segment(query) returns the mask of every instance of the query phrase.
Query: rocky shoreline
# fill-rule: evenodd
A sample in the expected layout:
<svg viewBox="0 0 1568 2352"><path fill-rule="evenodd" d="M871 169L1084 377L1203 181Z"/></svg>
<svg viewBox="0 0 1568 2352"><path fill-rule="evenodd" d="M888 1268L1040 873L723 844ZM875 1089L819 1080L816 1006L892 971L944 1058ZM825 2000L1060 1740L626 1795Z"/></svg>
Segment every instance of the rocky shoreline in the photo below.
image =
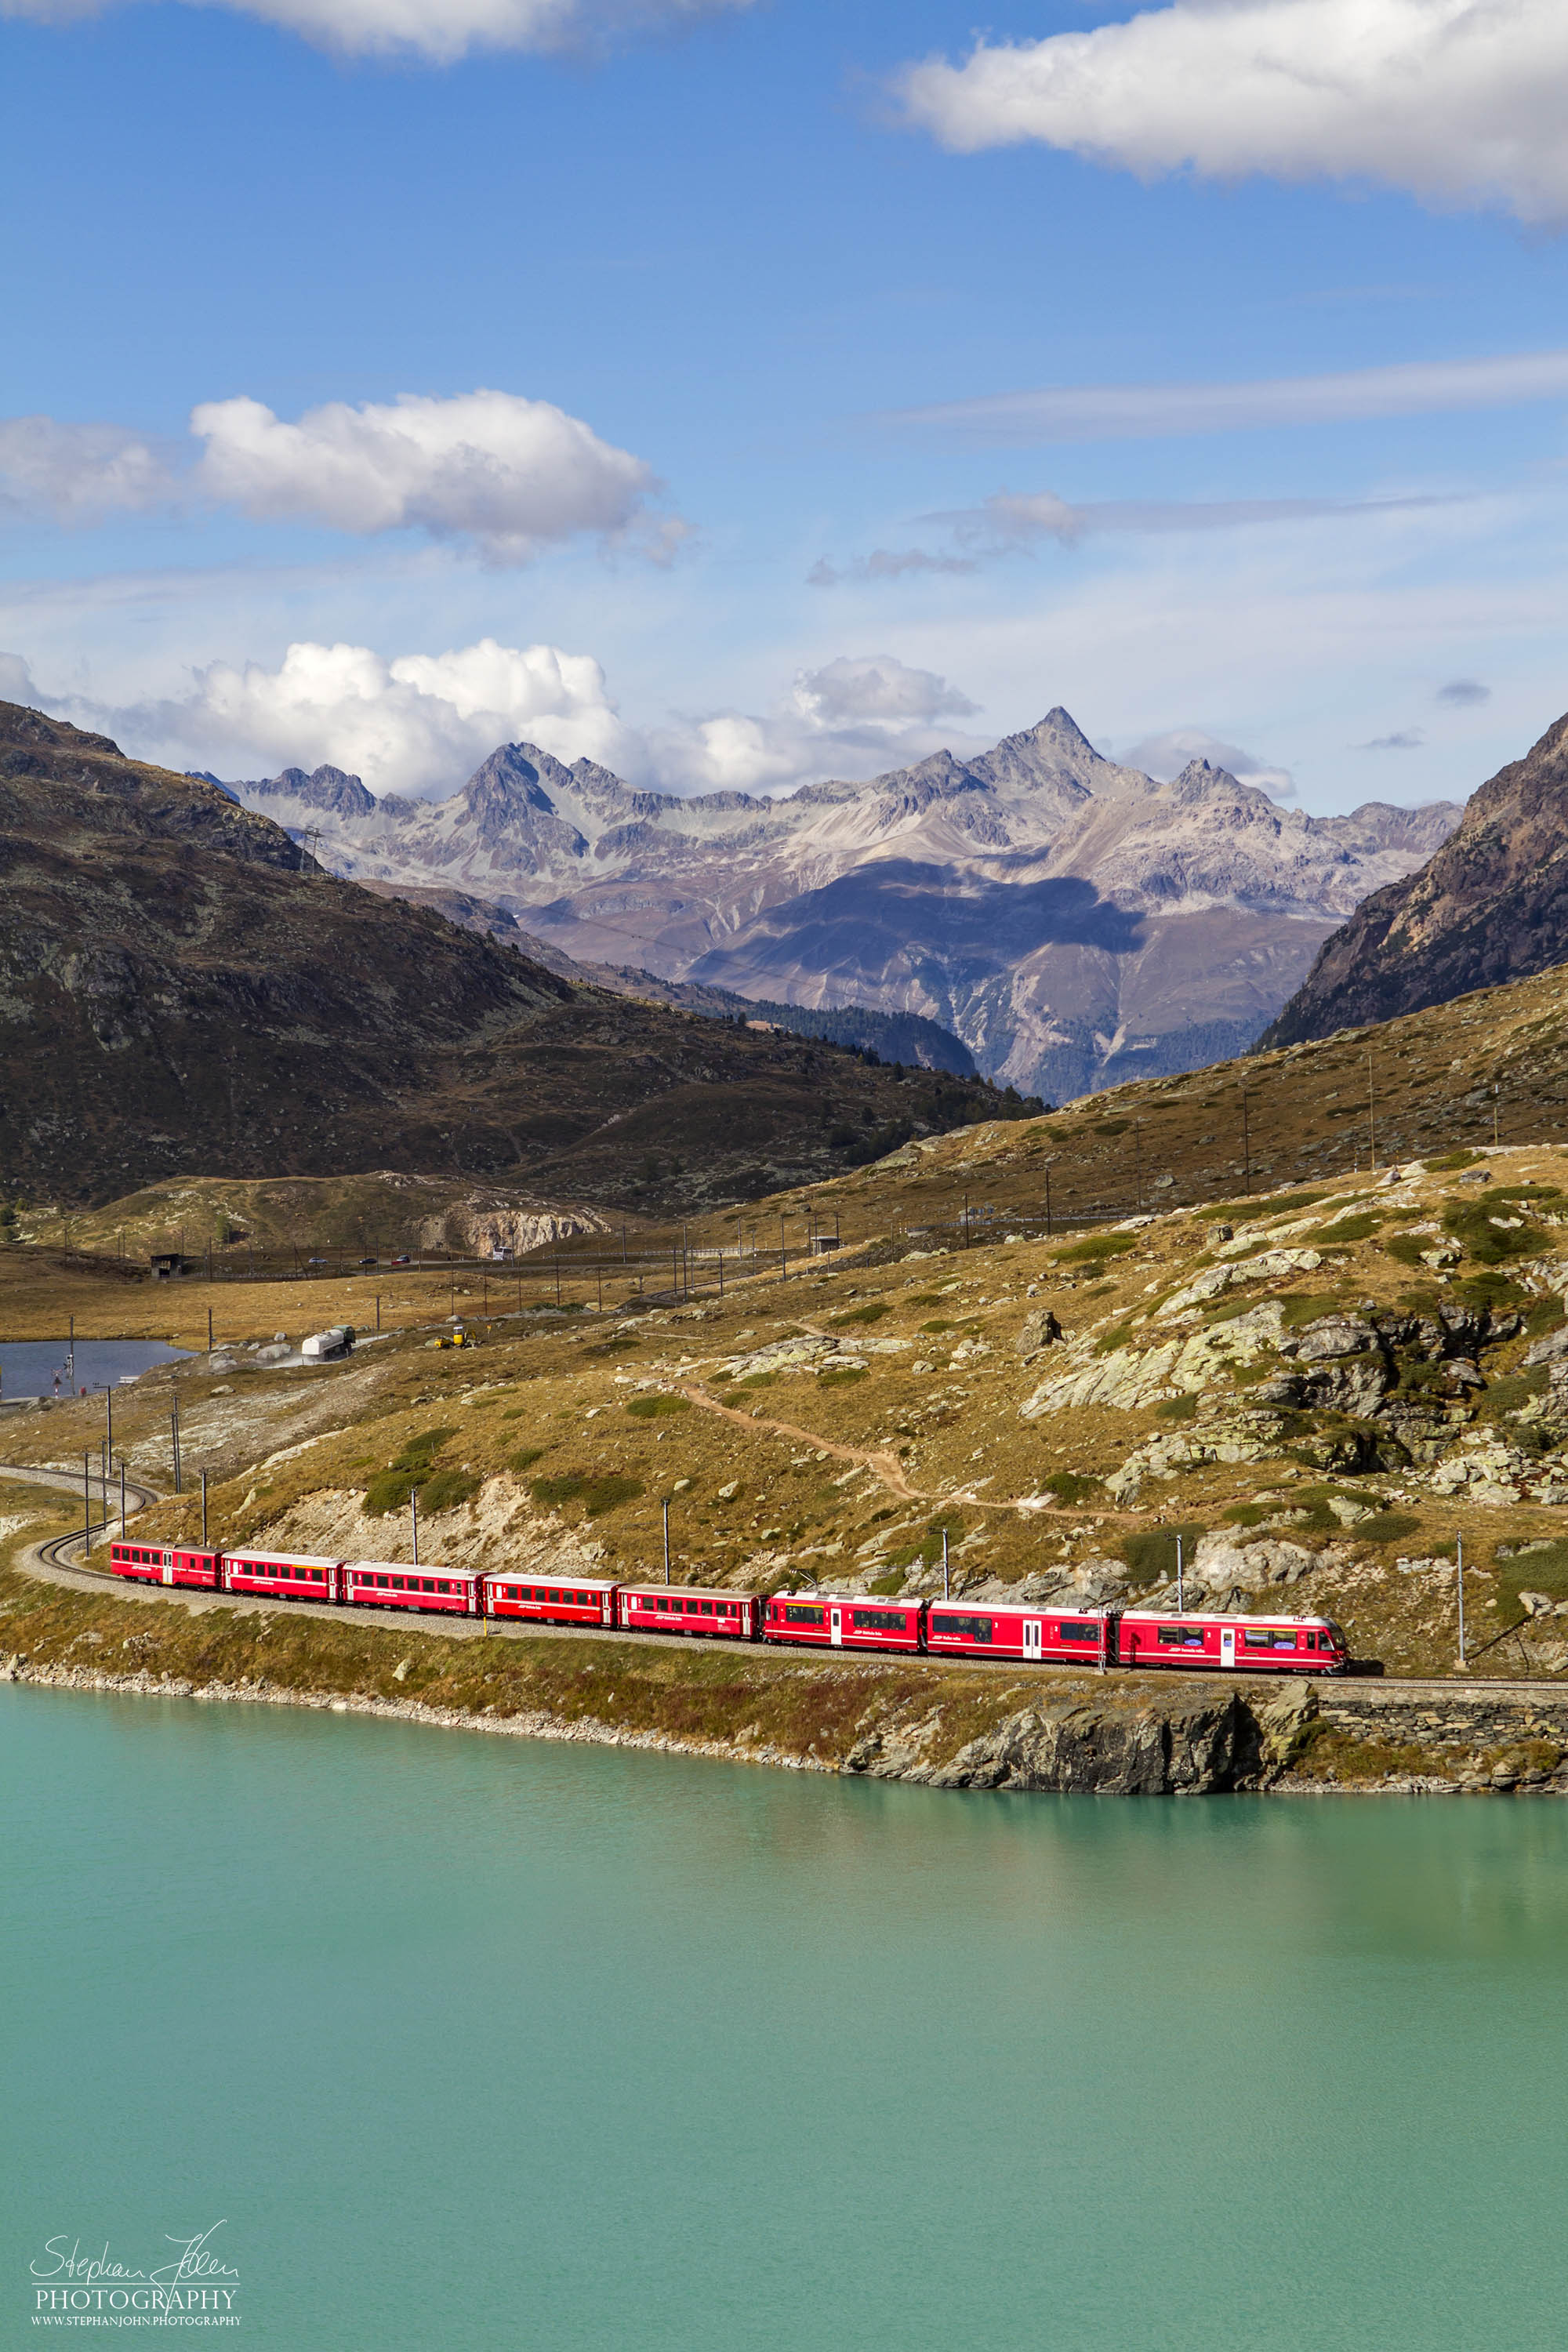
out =
<svg viewBox="0 0 1568 2352"><path fill-rule="evenodd" d="M1432 1769L1438 1758L1356 1737L1323 1716L1315 1688L1294 1684L1257 1693L1216 1688L1123 1703L1123 1694L1096 1699L1077 1689L1047 1690L963 1744L944 1761L930 1758L930 1723L891 1720L861 1735L840 1754L820 1754L748 1736L705 1738L527 1707L472 1709L372 1693L308 1690L265 1678L233 1682L43 1662L13 1653L0 1659L0 1681L121 1696L277 1706L534 1739L598 1745L796 1770L828 1772L948 1790L1166 1797L1237 1793L1568 1794L1568 1755L1548 1756L1541 1741L1518 1740L1489 1771ZM1325 1738L1335 1759L1324 1769Z"/></svg>

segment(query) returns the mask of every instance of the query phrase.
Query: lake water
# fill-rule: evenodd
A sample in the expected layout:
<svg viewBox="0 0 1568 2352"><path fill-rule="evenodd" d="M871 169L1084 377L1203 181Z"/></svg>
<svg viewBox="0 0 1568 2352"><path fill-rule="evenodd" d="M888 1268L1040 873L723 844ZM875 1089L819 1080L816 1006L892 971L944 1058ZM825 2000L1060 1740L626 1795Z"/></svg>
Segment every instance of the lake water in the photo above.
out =
<svg viewBox="0 0 1568 2352"><path fill-rule="evenodd" d="M184 1360L187 1352L154 1339L77 1339L74 1349L75 1384L91 1391L132 1377L153 1367ZM63 1338L50 1340L0 1343L0 1396L7 1398L68 1395L71 1392L69 1371L70 1349Z"/></svg>
<svg viewBox="0 0 1568 2352"><path fill-rule="evenodd" d="M1131 1801L954 1795L293 1713L0 1687L0 1899L5 1925L0 2159L0 2343L34 2342L29 2265L58 2237L143 2266L214 2223L240 2279L241 2342L287 2352L500 2346L561 2352L1228 2352L1285 2345L1317 2352L1557 2352L1564 2331L1568 1804L1382 1800Z"/></svg>

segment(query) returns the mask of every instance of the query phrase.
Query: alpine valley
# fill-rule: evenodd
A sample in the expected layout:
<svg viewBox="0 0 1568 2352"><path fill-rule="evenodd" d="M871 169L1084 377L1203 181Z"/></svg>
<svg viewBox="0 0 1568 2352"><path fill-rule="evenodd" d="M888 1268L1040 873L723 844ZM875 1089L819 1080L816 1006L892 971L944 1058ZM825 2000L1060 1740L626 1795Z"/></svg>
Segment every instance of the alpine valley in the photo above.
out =
<svg viewBox="0 0 1568 2352"><path fill-rule="evenodd" d="M458 892L598 977L605 966L643 968L661 978L813 1008L857 1005L931 1019L960 1036L985 1076L1060 1101L1131 1078L1173 1074L1242 1052L1301 985L1322 943L1365 898L1422 867L1458 823L1457 804L1368 805L1330 819L1294 811L1202 760L1167 783L1106 759L1062 709L967 761L945 751L864 782L816 782L776 800L728 791L687 798L633 787L585 759L567 766L531 743L501 745L445 801L374 795L359 779L330 766L226 786L237 799L274 818L340 876L416 896Z"/></svg>

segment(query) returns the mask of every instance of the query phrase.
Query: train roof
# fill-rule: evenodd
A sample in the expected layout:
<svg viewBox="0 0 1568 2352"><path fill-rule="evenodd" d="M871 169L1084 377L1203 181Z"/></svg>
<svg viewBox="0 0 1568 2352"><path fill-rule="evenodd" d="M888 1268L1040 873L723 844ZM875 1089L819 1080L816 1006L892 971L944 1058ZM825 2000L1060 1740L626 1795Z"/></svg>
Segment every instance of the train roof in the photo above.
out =
<svg viewBox="0 0 1568 2352"><path fill-rule="evenodd" d="M1173 1609L1166 1611L1143 1608L1121 1612L1122 1621L1211 1624L1266 1624L1320 1627L1327 1625L1331 1622L1321 1616L1294 1616L1282 1612L1199 1612Z"/></svg>
<svg viewBox="0 0 1568 2352"><path fill-rule="evenodd" d="M620 1589L636 1597L661 1595L671 1597L678 1595L708 1600L752 1600L762 1597L754 1593L706 1588L667 1585L661 1581L624 1582Z"/></svg>
<svg viewBox="0 0 1568 2352"><path fill-rule="evenodd" d="M344 1563L352 1572L376 1571L389 1571L402 1574L417 1573L473 1580L482 1575L483 1571L441 1562L374 1559L371 1560L359 1560Z"/></svg>
<svg viewBox="0 0 1568 2352"><path fill-rule="evenodd" d="M243 1564L269 1567L342 1567L348 1564L339 1559L320 1556L277 1552L258 1548L236 1547L224 1551L222 1556L226 1559ZM197 1550L201 1547L189 1547Z"/></svg>
<svg viewBox="0 0 1568 2352"><path fill-rule="evenodd" d="M617 1589L616 1580L581 1576L572 1572L527 1569L481 1570L483 1580L489 1582L518 1582L564 1584L597 1591L612 1591Z"/></svg>

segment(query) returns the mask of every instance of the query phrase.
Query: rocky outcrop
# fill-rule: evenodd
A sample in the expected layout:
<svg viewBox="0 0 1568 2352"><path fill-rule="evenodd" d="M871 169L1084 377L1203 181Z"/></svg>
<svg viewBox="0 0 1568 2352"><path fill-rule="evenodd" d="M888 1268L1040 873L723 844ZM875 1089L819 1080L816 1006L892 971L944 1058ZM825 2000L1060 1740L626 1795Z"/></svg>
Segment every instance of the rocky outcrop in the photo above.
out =
<svg viewBox="0 0 1568 2352"><path fill-rule="evenodd" d="M1134 1795L1198 1794L1230 1790L1258 1768L1259 1744L1257 1722L1237 1694L1206 1690L1196 1696L1174 1696L1162 1706L1109 1697L1103 1703L1047 1694L964 1745L948 1763L935 1767L910 1761L897 1741L873 1733L852 1748L844 1769L875 1778L907 1780L935 1788Z"/></svg>
<svg viewBox="0 0 1568 2352"><path fill-rule="evenodd" d="M1457 829L1419 871L1376 890L1323 945L1307 980L1258 1040L1260 1048L1282 1046L1439 1004L1471 991L1529 975L1568 960L1568 721L1557 720L1524 758L1505 767L1474 794Z"/></svg>

